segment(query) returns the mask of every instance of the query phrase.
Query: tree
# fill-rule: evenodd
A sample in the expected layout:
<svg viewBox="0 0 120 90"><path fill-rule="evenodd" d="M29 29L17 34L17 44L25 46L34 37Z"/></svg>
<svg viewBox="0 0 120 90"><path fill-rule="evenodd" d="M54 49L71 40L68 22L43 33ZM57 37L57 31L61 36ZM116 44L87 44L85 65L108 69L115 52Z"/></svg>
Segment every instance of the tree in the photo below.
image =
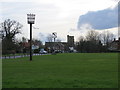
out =
<svg viewBox="0 0 120 90"><path fill-rule="evenodd" d="M109 47L110 43L114 40L115 36L114 34L108 31L105 31L100 34L100 39L103 45L103 51L107 52Z"/></svg>
<svg viewBox="0 0 120 90"><path fill-rule="evenodd" d="M99 33L93 30L89 31L88 31L86 36L86 40L89 41L95 41L99 40Z"/></svg>
<svg viewBox="0 0 120 90"><path fill-rule="evenodd" d="M15 36L16 35L20 33L21 33L21 28L24 26L22 25L18 22L13 20L8 19L6 20L0 24L0 31L2 38L2 47L3 51L2 49L3 53L7 53L8 50L10 53L10 50L15 50L16 47L15 42L14 40Z"/></svg>
<svg viewBox="0 0 120 90"><path fill-rule="evenodd" d="M8 19L6 20L2 23L1 22L0 27L1 31L0 29L2 36L4 37L3 40L5 38L10 39L14 38L16 34L22 33L21 32L21 28L24 26L22 25L18 22L13 20Z"/></svg>
<svg viewBox="0 0 120 90"><path fill-rule="evenodd" d="M100 36L98 32L93 30L89 31L88 31L86 38L87 42L86 41L87 46L86 47L88 52L100 52L100 50L102 46L100 39Z"/></svg>
<svg viewBox="0 0 120 90"><path fill-rule="evenodd" d="M43 47L43 45L42 41L41 41L37 39L33 38L32 42L33 42L34 45L38 45L39 47Z"/></svg>
<svg viewBox="0 0 120 90"><path fill-rule="evenodd" d="M48 34L47 36L47 40L48 42L52 42L53 41L53 37L52 34Z"/></svg>
<svg viewBox="0 0 120 90"><path fill-rule="evenodd" d="M83 50L84 46L83 47L84 42L84 38L85 37L81 36L78 38L78 42L76 43L76 47L77 51L82 52L84 52L84 48Z"/></svg>
<svg viewBox="0 0 120 90"><path fill-rule="evenodd" d="M100 38L103 44L104 45L108 46L110 42L112 42L114 40L115 36L114 34L109 32L110 31L105 31L100 34Z"/></svg>
<svg viewBox="0 0 120 90"><path fill-rule="evenodd" d="M39 47L35 49L34 48L34 53L39 53L40 49L43 48L44 48L44 46L42 42L43 41L41 41L37 39L33 38L32 43L33 45Z"/></svg>
<svg viewBox="0 0 120 90"><path fill-rule="evenodd" d="M104 52L108 51L108 50L110 43L114 40L115 36L114 34L109 32L110 31L105 31L101 33L99 33L95 31L91 30L93 31L88 31L85 37L86 38L80 37L79 40L77 44L77 50L81 52Z"/></svg>
<svg viewBox="0 0 120 90"><path fill-rule="evenodd" d="M99 33L95 31L91 30L92 31L88 31L85 37L85 38L82 36L79 37L79 42L77 44L77 50L80 52L100 52L101 50L102 45L100 39L99 40L100 36L99 38Z"/></svg>

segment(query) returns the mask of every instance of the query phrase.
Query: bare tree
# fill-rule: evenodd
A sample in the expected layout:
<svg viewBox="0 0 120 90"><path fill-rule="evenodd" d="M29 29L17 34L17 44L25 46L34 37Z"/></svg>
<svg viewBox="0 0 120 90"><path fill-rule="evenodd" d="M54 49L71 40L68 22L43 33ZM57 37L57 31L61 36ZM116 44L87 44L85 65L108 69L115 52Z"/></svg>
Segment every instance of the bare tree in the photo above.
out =
<svg viewBox="0 0 120 90"><path fill-rule="evenodd" d="M43 44L41 40L33 38L32 42L34 43L32 44L38 44L36 45L42 46Z"/></svg>
<svg viewBox="0 0 120 90"><path fill-rule="evenodd" d="M83 48L86 46L83 46L84 42L85 42L85 38L82 36L81 35L78 39L78 42L76 44L76 48L78 51L83 52Z"/></svg>
<svg viewBox="0 0 120 90"><path fill-rule="evenodd" d="M17 45L15 43L15 35L21 33L21 28L24 26L22 25L18 22L13 20L8 19L6 20L0 24L0 33L2 37L1 36L2 40L2 49L3 53L5 53L10 52L14 50L15 51L17 47Z"/></svg>
<svg viewBox="0 0 120 90"><path fill-rule="evenodd" d="M15 37L15 35L21 33L21 31L20 31L23 26L23 24L22 26L19 22L12 20L8 19L6 20L2 23L0 25L0 30L2 35L2 39L7 38L7 39L11 39Z"/></svg>
<svg viewBox="0 0 120 90"><path fill-rule="evenodd" d="M86 39L82 36L81 35L78 39L79 42L84 41Z"/></svg>
<svg viewBox="0 0 120 90"><path fill-rule="evenodd" d="M114 40L115 36L114 34L109 32L110 31L105 31L101 33L100 35L101 43L102 41L103 45L107 45L108 47L108 44Z"/></svg>
<svg viewBox="0 0 120 90"><path fill-rule="evenodd" d="M97 31L91 30L92 31L88 31L86 36L86 40L89 41L95 41L99 40L99 33Z"/></svg>
<svg viewBox="0 0 120 90"><path fill-rule="evenodd" d="M53 37L52 34L48 34L47 36L47 40L48 42L52 42L53 41Z"/></svg>
<svg viewBox="0 0 120 90"><path fill-rule="evenodd" d="M101 32L103 33L99 33L96 31L91 30L93 31L88 31L88 32L85 37L86 38L84 38L80 36L80 37L77 44L77 50L81 52L107 52L109 47L110 43L114 40L115 36L114 34L107 31Z"/></svg>
<svg viewBox="0 0 120 90"><path fill-rule="evenodd" d="M90 30L92 31L88 31L85 37L85 38L82 36L80 36L79 41L77 44L77 47L78 51L83 52L100 52L101 46L102 48L101 41L99 39L99 33L96 31Z"/></svg>

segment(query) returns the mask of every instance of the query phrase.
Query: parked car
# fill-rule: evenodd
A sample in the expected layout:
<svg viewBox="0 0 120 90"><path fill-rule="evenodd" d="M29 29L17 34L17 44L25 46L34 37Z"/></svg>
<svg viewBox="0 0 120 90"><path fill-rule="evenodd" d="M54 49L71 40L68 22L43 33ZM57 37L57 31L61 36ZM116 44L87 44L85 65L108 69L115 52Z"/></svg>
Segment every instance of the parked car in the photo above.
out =
<svg viewBox="0 0 120 90"><path fill-rule="evenodd" d="M55 50L54 53L62 53L64 51L59 50Z"/></svg>
<svg viewBox="0 0 120 90"><path fill-rule="evenodd" d="M41 54L48 54L46 53L48 52L43 49L42 49L38 52Z"/></svg>

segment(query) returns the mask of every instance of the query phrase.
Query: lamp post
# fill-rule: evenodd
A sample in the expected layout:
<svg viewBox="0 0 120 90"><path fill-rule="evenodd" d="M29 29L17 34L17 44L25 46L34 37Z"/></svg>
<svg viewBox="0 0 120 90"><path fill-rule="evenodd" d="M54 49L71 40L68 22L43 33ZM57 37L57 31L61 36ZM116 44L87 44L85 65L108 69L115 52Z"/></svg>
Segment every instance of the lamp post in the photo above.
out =
<svg viewBox="0 0 120 90"><path fill-rule="evenodd" d="M55 32L52 33L54 40L54 54L55 52L55 40L57 37L57 33Z"/></svg>
<svg viewBox="0 0 120 90"><path fill-rule="evenodd" d="M57 33L55 32L52 33L54 40L55 43L55 39L57 38Z"/></svg>
<svg viewBox="0 0 120 90"><path fill-rule="evenodd" d="M32 61L32 24L34 24L35 20L35 14L27 14L28 25L29 23L30 25L30 61Z"/></svg>

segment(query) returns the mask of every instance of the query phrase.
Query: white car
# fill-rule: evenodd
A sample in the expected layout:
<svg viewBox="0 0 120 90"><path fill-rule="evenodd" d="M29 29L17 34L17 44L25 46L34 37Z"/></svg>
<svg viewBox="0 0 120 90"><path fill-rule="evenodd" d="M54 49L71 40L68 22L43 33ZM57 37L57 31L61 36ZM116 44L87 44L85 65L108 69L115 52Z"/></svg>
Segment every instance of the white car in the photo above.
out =
<svg viewBox="0 0 120 90"><path fill-rule="evenodd" d="M43 49L42 49L38 52L41 54L48 54L46 53L48 52Z"/></svg>

